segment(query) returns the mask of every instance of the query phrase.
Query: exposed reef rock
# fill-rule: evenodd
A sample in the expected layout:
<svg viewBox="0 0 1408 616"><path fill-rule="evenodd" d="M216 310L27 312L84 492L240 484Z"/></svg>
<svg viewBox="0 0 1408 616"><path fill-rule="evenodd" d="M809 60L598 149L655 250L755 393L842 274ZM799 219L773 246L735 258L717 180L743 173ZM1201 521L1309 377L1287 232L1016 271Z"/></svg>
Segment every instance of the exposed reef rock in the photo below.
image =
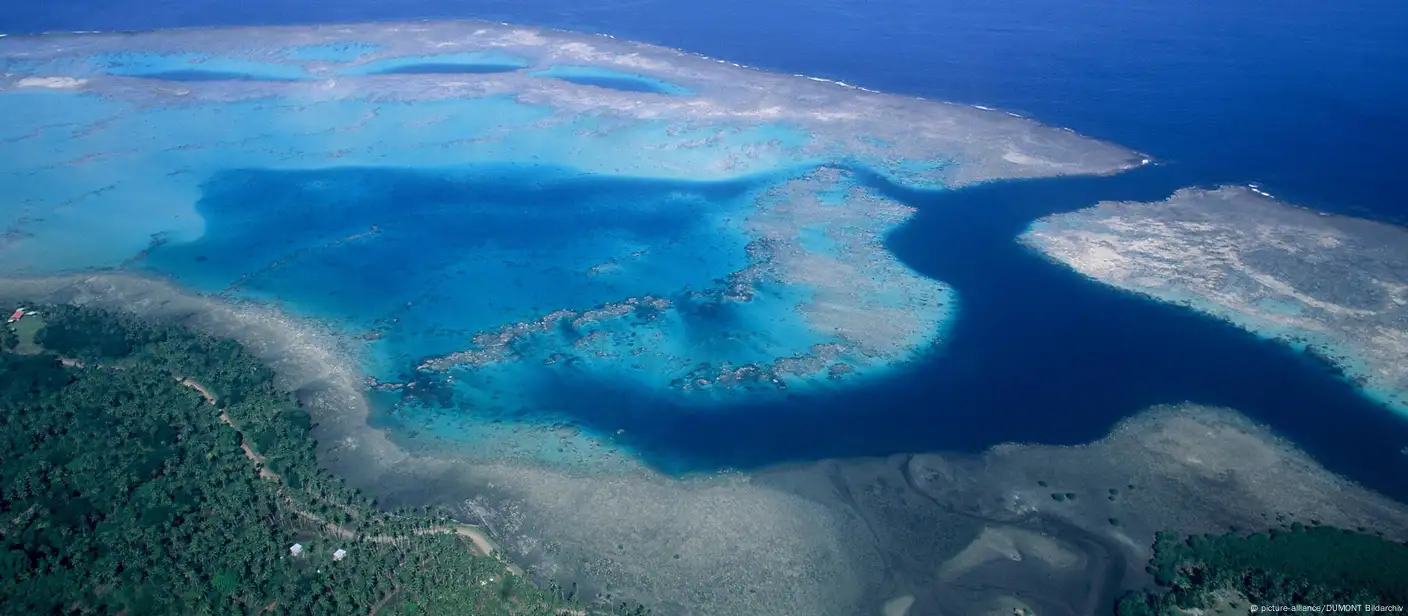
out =
<svg viewBox="0 0 1408 616"><path fill-rule="evenodd" d="M1215 190L1182 189L1163 203L1106 202L1085 210L1047 217L1034 224L1022 237L1023 243L1096 280L1222 318L1261 335L1301 347L1335 365L1374 396L1408 415L1408 300L1408 230L1381 223L1326 214L1285 204L1249 188L1227 187Z"/></svg>

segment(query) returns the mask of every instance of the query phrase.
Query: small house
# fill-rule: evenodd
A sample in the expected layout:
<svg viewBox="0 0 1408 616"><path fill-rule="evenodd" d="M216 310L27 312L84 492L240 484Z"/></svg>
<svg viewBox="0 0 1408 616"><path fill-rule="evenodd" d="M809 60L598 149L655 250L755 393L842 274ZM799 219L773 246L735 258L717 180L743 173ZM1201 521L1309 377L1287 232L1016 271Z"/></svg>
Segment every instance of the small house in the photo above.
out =
<svg viewBox="0 0 1408 616"><path fill-rule="evenodd" d="M17 322L25 315L25 311L22 307L14 311L7 321L7 324L12 324Z"/></svg>
<svg viewBox="0 0 1408 616"><path fill-rule="evenodd" d="M334 561L339 561L343 559L347 554L346 550L342 549L338 549L333 553L333 557Z"/></svg>
<svg viewBox="0 0 1408 616"><path fill-rule="evenodd" d="M303 545L296 543L290 547L290 551L291 555L296 557L300 555L303 550Z"/></svg>

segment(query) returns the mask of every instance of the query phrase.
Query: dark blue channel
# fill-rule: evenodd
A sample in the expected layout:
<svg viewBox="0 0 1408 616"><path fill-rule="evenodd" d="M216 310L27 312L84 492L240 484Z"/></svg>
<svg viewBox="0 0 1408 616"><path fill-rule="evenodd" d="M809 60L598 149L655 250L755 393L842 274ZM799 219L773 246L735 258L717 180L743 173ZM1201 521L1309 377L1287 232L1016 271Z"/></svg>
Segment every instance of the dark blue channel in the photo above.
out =
<svg viewBox="0 0 1408 616"><path fill-rule="evenodd" d="M158 71L143 73L122 73L120 76L176 82L248 81L279 82L288 82L299 81L301 79L228 71L194 70L180 70Z"/></svg>
<svg viewBox="0 0 1408 616"><path fill-rule="evenodd" d="M957 288L962 312L946 339L906 374L822 397L793 395L786 402L736 407L682 408L662 399L643 399L638 389L576 380L559 383L558 417L606 435L624 429L617 437L651 465L672 473L708 472L722 468L749 469L787 462L942 450L976 452L1001 442L1083 443L1103 437L1117 422L1151 406L1188 401L1236 409L1293 441L1330 469L1401 500L1408 500L1408 457L1399 451L1408 444L1408 421L1364 397L1331 366L1280 343L1263 340L1230 324L1108 287L1045 260L1013 241L1031 221L1049 213L1079 209L1105 199L1158 201L1191 182L1174 168L1149 168L1114 177L1001 182L949 192L907 190L871 176L870 186L920 209L915 217L886 241L890 249L916 270Z"/></svg>
<svg viewBox="0 0 1408 616"><path fill-rule="evenodd" d="M593 76L575 75L567 76L556 74L544 75L544 76L579 85L591 86L620 91L661 94L678 94L676 92L641 79L635 79L627 77Z"/></svg>
<svg viewBox="0 0 1408 616"><path fill-rule="evenodd" d="M508 64L479 64L457 63L421 63L401 66L375 71L371 74L383 75L400 74L413 75L436 74L490 74L514 72L523 69L523 66Z"/></svg>

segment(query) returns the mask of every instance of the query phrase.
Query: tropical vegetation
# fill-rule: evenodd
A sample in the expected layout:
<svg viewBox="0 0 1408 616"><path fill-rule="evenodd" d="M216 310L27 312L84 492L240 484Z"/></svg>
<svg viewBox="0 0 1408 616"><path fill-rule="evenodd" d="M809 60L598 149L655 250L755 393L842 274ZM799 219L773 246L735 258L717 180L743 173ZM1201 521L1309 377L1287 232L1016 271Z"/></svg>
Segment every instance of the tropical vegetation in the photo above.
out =
<svg viewBox="0 0 1408 616"><path fill-rule="evenodd" d="M1158 533L1148 568L1159 588L1132 592L1120 599L1116 609L1119 616L1175 615L1222 606L1234 613L1245 613L1251 605L1299 606L1352 605L1408 606L1408 546L1374 534L1319 525L1296 524L1260 533L1229 532L1221 535L1198 535L1184 538L1173 532Z"/></svg>
<svg viewBox="0 0 1408 616"><path fill-rule="evenodd" d="M544 590L511 572L508 563L475 547L473 530L434 510L383 512L365 495L319 467L310 435L310 416L293 395L275 388L272 371L234 341L211 338L171 324L149 323L131 315L63 306L46 306L14 326L0 327L0 612L19 614L400 614L508 615L587 614L556 590Z"/></svg>

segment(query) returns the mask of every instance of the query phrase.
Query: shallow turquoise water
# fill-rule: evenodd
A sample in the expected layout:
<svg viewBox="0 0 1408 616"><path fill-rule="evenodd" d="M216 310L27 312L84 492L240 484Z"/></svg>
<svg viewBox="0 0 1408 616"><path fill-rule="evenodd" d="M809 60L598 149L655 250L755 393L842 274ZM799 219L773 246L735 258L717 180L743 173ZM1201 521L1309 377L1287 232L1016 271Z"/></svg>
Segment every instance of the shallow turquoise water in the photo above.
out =
<svg viewBox="0 0 1408 616"><path fill-rule="evenodd" d="M290 59L298 61L327 62L335 63L350 62L381 49L379 45L351 42L341 42L339 43L330 43L301 45L284 49L284 56Z"/></svg>
<svg viewBox="0 0 1408 616"><path fill-rule="evenodd" d="M340 74L351 75L398 74L466 74L508 72L528 67L530 63L527 59L511 54L500 52L467 52L461 53L400 57L372 61L343 69Z"/></svg>
<svg viewBox="0 0 1408 616"><path fill-rule="evenodd" d="M466 348L470 334L567 308L584 308L673 289L702 288L743 265L745 236L716 222L743 207L754 186L747 181L700 183L583 176L571 170L488 166L439 170L357 168L299 172L247 171L221 173L204 184L199 209L211 229L198 241L153 249L144 266L199 289L236 291L248 297L277 298L306 313L353 322L385 336L378 353L396 359L400 373L420 359ZM375 376L396 381L397 372Z"/></svg>
<svg viewBox="0 0 1408 616"><path fill-rule="evenodd" d="M261 81L295 81L311 77L299 67L286 64L235 59L194 53L172 54L142 53L126 53L122 54L99 54L90 60L99 70L111 75L175 81L192 81L234 79Z"/></svg>
<svg viewBox="0 0 1408 616"><path fill-rule="evenodd" d="M608 446L675 473L787 461L949 448L976 449L1005 440L1076 442L1097 437L1116 420L1150 404L1192 400L1234 406L1281 429L1340 469L1381 487L1405 439L1403 425L1315 362L1231 328L1092 285L1020 252L1011 236L1034 217L1111 198L1160 199L1177 187L1226 177L1177 161L1151 176L926 192L884 178L910 178L981 163L931 148L920 157L889 155L904 144L876 137L818 145L819 135L785 122L623 120L610 114L573 114L511 94L421 100L403 87L447 67L500 66L494 58L416 55L379 63L355 46L291 51L277 46L259 60L153 53L50 66L58 74L96 77L125 70L134 78L187 70L280 80L304 69L264 66L303 53L310 63L365 62L287 96L243 97L238 102L138 104L118 96L22 89L0 96L0 110L16 121L0 126L0 190L6 194L6 266L30 274L117 265L170 277L197 290L274 302L295 314L329 319L337 330L365 336L367 372L390 386L375 421L401 440L488 457L514 455L569 464L600 464ZM921 326L905 335L906 355L874 359L861 352L840 361L866 378L830 378L831 363L804 377L739 379L732 387L715 386L748 365L797 359L832 339L824 325L884 325L918 313ZM731 276L747 269L753 252L775 250L791 281L754 281L748 301L726 300ZM326 98L314 88L349 88L360 72L375 73L374 96ZM843 162L835 177L786 188L823 159ZM796 235L780 247L753 241L780 228ZM235 88L227 83L160 83L175 98L182 87ZM608 81L575 90L597 97L624 89ZM899 277L895 255L930 278ZM914 288L933 279L956 284L958 297L944 287ZM1349 419L1323 427L1326 407ZM888 251L855 252L888 236ZM688 92L652 98L690 104ZM874 284L877 270L904 284ZM496 347L475 338L508 334ZM846 269L873 260L881 270ZM848 156L860 145L882 153ZM468 68L454 80L480 78Z"/></svg>

